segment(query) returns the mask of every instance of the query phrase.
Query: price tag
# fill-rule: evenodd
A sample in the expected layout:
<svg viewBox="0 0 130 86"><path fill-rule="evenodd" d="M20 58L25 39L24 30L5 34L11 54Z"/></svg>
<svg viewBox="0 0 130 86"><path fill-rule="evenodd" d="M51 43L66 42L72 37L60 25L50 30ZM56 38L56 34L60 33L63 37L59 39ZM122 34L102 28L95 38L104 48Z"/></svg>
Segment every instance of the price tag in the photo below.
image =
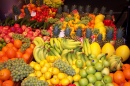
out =
<svg viewBox="0 0 130 86"><path fill-rule="evenodd" d="M34 11L32 11L31 14L32 17L36 16L36 12Z"/></svg>

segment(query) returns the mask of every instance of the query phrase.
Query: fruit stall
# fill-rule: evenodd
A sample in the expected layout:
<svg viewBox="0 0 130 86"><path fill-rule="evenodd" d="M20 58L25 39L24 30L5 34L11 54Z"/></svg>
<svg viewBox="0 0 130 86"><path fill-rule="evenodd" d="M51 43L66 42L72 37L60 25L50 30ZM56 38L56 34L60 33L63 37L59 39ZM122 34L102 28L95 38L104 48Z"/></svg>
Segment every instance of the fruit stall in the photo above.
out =
<svg viewBox="0 0 130 86"><path fill-rule="evenodd" d="M25 3L21 8L16 5L12 5L12 12L13 16L8 17L0 22L0 86L130 86L130 64L129 60L130 54L130 50L129 46L125 43L124 34L124 27L117 27L115 23L115 19L113 14L113 10L106 11L106 7L102 6L100 9L95 7L91 13L91 6L89 5L86 6L85 11L83 11L83 6L72 5L71 8L64 4L64 0L25 0L24 3Z"/></svg>

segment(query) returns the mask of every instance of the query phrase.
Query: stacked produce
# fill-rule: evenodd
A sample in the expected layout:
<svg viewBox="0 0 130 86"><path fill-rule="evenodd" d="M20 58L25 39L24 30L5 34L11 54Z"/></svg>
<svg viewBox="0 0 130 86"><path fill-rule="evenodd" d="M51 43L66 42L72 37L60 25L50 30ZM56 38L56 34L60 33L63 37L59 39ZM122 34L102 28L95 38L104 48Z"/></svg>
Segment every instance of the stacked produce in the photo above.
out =
<svg viewBox="0 0 130 86"><path fill-rule="evenodd" d="M73 5L70 11L67 5L60 7L64 2L61 0L25 0L26 5L22 6L21 11L17 6L13 6L13 12L16 19L8 18L0 23L1 24L0 29L0 63L0 85L6 83L10 83L10 86L14 86L16 82L20 82L19 85L24 86L35 86L33 85L40 86L117 86L115 85L124 86L129 86L130 80L129 76L130 74L130 65L123 62L127 61L130 55L130 51L129 46L125 45L123 36L124 36L123 28L121 27L117 28L114 23L113 15L113 11L111 10L105 15L106 8L104 7L101 8L100 13L98 13L99 9L94 7L94 12L90 13L91 6L87 5L84 12L82 6L75 7L77 5ZM3 71L6 71L7 77L1 76L4 74Z"/></svg>

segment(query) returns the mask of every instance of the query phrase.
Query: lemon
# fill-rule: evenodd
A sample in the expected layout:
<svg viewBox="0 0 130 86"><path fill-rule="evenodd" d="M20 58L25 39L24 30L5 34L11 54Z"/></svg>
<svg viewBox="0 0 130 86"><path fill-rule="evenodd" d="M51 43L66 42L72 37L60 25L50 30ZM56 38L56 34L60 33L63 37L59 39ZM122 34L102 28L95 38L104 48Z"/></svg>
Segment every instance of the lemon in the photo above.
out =
<svg viewBox="0 0 130 86"><path fill-rule="evenodd" d="M35 67L33 66L37 63L33 61L29 64L33 69Z"/></svg>
<svg viewBox="0 0 130 86"><path fill-rule="evenodd" d="M69 81L69 83L72 83L73 81L73 77L71 76L67 76L67 77Z"/></svg>
<svg viewBox="0 0 130 86"><path fill-rule="evenodd" d="M57 68L53 67L52 70L52 74L56 75L57 74L61 71Z"/></svg>
<svg viewBox="0 0 130 86"><path fill-rule="evenodd" d="M57 78L51 78L50 80L51 84L55 85L59 84L60 80Z"/></svg>
<svg viewBox="0 0 130 86"><path fill-rule="evenodd" d="M77 74L73 76L73 81L75 81L75 82L80 80L81 78L82 77L78 74Z"/></svg>
<svg viewBox="0 0 130 86"><path fill-rule="evenodd" d="M47 63L43 60L39 63L41 67L42 67Z"/></svg>
<svg viewBox="0 0 130 86"><path fill-rule="evenodd" d="M47 69L49 70L47 71L52 72L52 69L54 68L51 67Z"/></svg>
<svg viewBox="0 0 130 86"><path fill-rule="evenodd" d="M47 81L49 85L47 86L52 86L52 84L49 78Z"/></svg>
<svg viewBox="0 0 130 86"><path fill-rule="evenodd" d="M43 74L48 71L48 67L45 66L41 68L41 71Z"/></svg>
<svg viewBox="0 0 130 86"><path fill-rule="evenodd" d="M96 56L100 54L101 53L101 49L100 45L96 42L94 42L90 45L91 49L91 53Z"/></svg>
<svg viewBox="0 0 130 86"><path fill-rule="evenodd" d="M60 83L64 86L67 86L69 83L70 82L69 79L65 78L63 78Z"/></svg>
<svg viewBox="0 0 130 86"><path fill-rule="evenodd" d="M31 73L31 74L28 75L30 76L36 76L36 74L35 73Z"/></svg>
<svg viewBox="0 0 130 86"><path fill-rule="evenodd" d="M127 45L123 45L119 46L116 50L116 55L122 57L123 61L123 62L127 60L128 59L130 55L129 48Z"/></svg>
<svg viewBox="0 0 130 86"><path fill-rule="evenodd" d="M42 76L38 79L43 80L45 81L46 80L44 76Z"/></svg>
<svg viewBox="0 0 130 86"><path fill-rule="evenodd" d="M36 63L34 66L34 69L38 71L42 69L41 68L40 64Z"/></svg>
<svg viewBox="0 0 130 86"><path fill-rule="evenodd" d="M73 70L74 69L77 68L76 65L72 65Z"/></svg>
<svg viewBox="0 0 130 86"><path fill-rule="evenodd" d="M107 53L108 54L107 57L109 57L114 54L115 54L115 50L114 46L110 43L105 43L102 48L102 53Z"/></svg>
<svg viewBox="0 0 130 86"><path fill-rule="evenodd" d="M52 77L52 73L48 71L44 74L45 79L47 79L47 80L51 78Z"/></svg>
<svg viewBox="0 0 130 86"><path fill-rule="evenodd" d="M42 76L42 72L40 71L35 71L35 75L38 77L41 77Z"/></svg>
<svg viewBox="0 0 130 86"><path fill-rule="evenodd" d="M63 73L58 73L57 77L58 75L58 79L62 79L65 78L66 75Z"/></svg>
<svg viewBox="0 0 130 86"><path fill-rule="evenodd" d="M45 63L47 64L43 65L49 68L51 67L51 64L49 63Z"/></svg>

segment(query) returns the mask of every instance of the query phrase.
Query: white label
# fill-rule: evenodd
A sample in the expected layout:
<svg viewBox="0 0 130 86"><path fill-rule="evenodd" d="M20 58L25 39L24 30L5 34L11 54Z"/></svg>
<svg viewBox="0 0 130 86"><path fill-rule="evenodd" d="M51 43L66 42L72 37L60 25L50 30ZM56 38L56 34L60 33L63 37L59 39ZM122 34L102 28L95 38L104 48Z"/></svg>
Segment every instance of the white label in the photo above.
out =
<svg viewBox="0 0 130 86"><path fill-rule="evenodd" d="M32 11L31 14L32 18L34 16L36 16L36 12L34 11Z"/></svg>

